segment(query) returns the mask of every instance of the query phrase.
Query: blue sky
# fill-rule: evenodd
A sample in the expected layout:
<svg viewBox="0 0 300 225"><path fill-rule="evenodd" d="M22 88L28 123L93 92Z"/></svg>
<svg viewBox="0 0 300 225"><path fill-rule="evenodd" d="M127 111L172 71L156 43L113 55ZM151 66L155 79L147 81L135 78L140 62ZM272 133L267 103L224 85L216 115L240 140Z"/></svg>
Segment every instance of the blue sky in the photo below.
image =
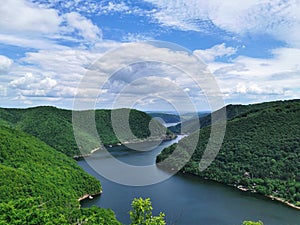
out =
<svg viewBox="0 0 300 225"><path fill-rule="evenodd" d="M191 68L195 56L200 58L205 64L207 69L215 80L225 104L233 103L246 104L267 101L300 98L300 14L300 2L296 0L253 0L249 1L217 0L122 0L118 1L108 0L99 1L93 0L10 0L0 6L0 87L1 107L30 107L40 105L51 105L63 108L73 108L74 96L101 108L118 107L114 104L119 95L124 103L123 107L131 106L144 110L169 110L172 104L184 106L190 99L198 110L211 109L208 94L189 79L187 75L173 67L179 60L183 60L186 67ZM102 78L106 75L105 85L97 88L91 79L84 87L84 94L79 90L80 80L101 69ZM165 47L150 44L146 42L137 49L134 43L150 40L169 42L187 49L189 57L182 51L171 49L165 52ZM136 61L147 58L155 59L155 54L159 54L158 60L163 61L163 56L168 58L169 66L144 62L132 65L124 65L126 57ZM103 57L114 50L120 53L104 65ZM93 89L97 89L97 99L88 93ZM201 72L194 71L195 76L201 76ZM133 43L133 48L122 48ZM103 67L95 69L100 63ZM113 71L118 73L111 77ZM141 52L145 55L142 59Z"/></svg>

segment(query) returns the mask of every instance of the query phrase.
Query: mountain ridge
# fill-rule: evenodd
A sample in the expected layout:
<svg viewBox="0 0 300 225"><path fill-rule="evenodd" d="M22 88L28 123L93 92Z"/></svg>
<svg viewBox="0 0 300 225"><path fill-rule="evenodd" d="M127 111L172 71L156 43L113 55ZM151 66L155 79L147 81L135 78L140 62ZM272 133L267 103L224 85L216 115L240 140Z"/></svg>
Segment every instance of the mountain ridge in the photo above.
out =
<svg viewBox="0 0 300 225"><path fill-rule="evenodd" d="M86 127L79 127L78 129L79 135L85 145L85 151L79 148L74 136L72 116L72 111L49 106L40 106L26 109L14 109L0 108L0 124L13 127L35 136L52 147L70 156L85 154L89 154L91 150L99 147L98 139L89 133L89 129L93 125L85 124L82 125ZM120 141L116 135L112 126L111 116L112 110L95 110L96 129L103 144L107 146L119 144ZM129 124L133 134L140 139L145 139L151 135L149 128L149 124L152 119L150 116L143 112L136 110L130 110L129 120ZM172 136L171 132L161 125L160 123L156 122L156 129L163 131L166 133L165 137ZM128 109L117 109L116 110L124 111ZM83 114L88 111L78 111ZM132 140L124 140L128 142Z"/></svg>

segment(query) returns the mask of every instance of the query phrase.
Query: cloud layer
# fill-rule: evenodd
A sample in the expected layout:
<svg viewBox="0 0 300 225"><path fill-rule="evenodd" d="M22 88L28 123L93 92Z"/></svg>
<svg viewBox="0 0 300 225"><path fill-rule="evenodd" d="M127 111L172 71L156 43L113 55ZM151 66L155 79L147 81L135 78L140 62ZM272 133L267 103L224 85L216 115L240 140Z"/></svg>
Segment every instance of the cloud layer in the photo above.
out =
<svg viewBox="0 0 300 225"><path fill-rule="evenodd" d="M169 58L172 65L183 64L195 72L196 70L193 54L205 62L217 81L227 103L248 103L280 99L299 98L300 52L300 2L296 0L265 0L244 1L198 0L143 0L146 5L125 1L96 1L72 0L68 1L48 0L11 0L0 6L0 44L4 46L0 56L0 93L4 106L34 104L54 104L63 107L72 107L73 97L81 91L77 88L80 81L87 73L97 76L102 73L106 74L103 79L115 73L114 77L108 80L102 90L101 98L98 102L108 107L120 91L124 90L123 95L127 102L134 100L142 107L152 106L158 107L166 100L160 97L174 99L186 94L195 100L200 105L206 105L203 93L185 74L169 65L143 61L138 55L142 52L151 59ZM192 39L194 33L205 35L209 33L211 38L225 33L229 38L228 42L222 37L212 45L204 47L196 47L189 53L177 51L170 52L161 46L147 44L118 53L113 60L94 63L110 51L125 44L121 42L132 42L148 39L144 34L147 26L141 30L134 30L132 20L128 24L122 19L127 16L138 24L156 27L160 35L172 36L170 30L174 30L191 38L191 43L201 43L203 39ZM256 35L261 36L268 35L284 44L268 47L268 57L248 55L243 42L243 37L252 37ZM108 18L117 18L119 23L114 35L121 36L118 40L108 39L105 32L113 32L111 27L102 28L101 23L104 16L113 16ZM88 97L97 88L91 79L82 97L87 101L94 101ZM135 60L140 63L133 65L126 65L126 58ZM136 96L145 96L149 92L149 96L136 100ZM179 37L171 39L180 42Z"/></svg>
<svg viewBox="0 0 300 225"><path fill-rule="evenodd" d="M203 0L178 0L174 1L160 0L144 0L155 5L159 9L151 15L152 17L163 25L183 30L191 30L204 32L213 30L214 27L233 33L241 35L246 35L247 33L268 34L273 36L278 39L293 45L299 46L300 24L300 14L298 13L300 9L300 2L297 0L270 0L264 1L260 0L246 1L238 1L228 0L224 1L218 0L213 0L209 1Z"/></svg>

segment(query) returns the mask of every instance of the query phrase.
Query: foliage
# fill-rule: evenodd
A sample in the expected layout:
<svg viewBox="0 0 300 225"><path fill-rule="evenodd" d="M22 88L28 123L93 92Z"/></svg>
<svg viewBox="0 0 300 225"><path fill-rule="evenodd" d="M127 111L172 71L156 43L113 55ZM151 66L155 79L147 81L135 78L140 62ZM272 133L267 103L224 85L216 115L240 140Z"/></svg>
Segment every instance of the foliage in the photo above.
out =
<svg viewBox="0 0 300 225"><path fill-rule="evenodd" d="M0 124L13 127L17 129L21 130L38 138L57 150L58 150L70 156L78 155L82 149L78 149L78 147L74 137L72 121L72 111L60 109L48 106L40 107L24 109L6 109L0 108ZM94 111L96 123L96 128L102 143L105 145L113 145L120 142L116 136L112 127L111 120L111 110L97 110ZM152 118L145 113L135 110L130 110L129 124L133 134L138 138L143 139L150 136L149 123ZM86 153L99 146L97 139L88 132L93 125L91 124L84 124L85 127L78 128L81 137L85 144L83 149L87 151ZM158 129L162 129L165 134L165 129L162 125L158 124ZM82 116L89 112L87 111L82 111ZM172 134L168 130L167 135ZM127 109L118 109L122 111ZM133 140L124 140L128 142Z"/></svg>
<svg viewBox="0 0 300 225"><path fill-rule="evenodd" d="M38 225L43 224L48 225L52 224L57 225L70 225L68 224L77 225L81 224L92 225L121 225L121 223L116 220L114 214L111 210L104 209L96 207L81 209L77 207L75 208L66 208L59 206L47 207L46 204L42 203L39 198L34 198L30 197L25 199L23 198L3 203L0 203L0 225L4 225L8 224L13 225L21 225L25 224L32 225Z"/></svg>
<svg viewBox="0 0 300 225"><path fill-rule="evenodd" d="M245 111L228 120L225 137L219 153L211 165L203 172L199 172L199 164L207 144L210 134L210 127L205 127L199 131L199 138L196 150L192 155L190 160L181 170L181 172L194 174L204 178L206 178L254 192L260 193L264 195L278 197L296 205L300 205L300 166L299 162L300 154L300 100L292 100L290 101L281 101L247 106ZM165 160L169 163L168 168L177 168L183 157L190 157L192 139L196 137L197 133L194 133L189 136L181 140L178 145L179 151L175 154L170 155L174 150L177 145L174 145L167 148L158 156L157 162ZM235 110L231 105L231 114L235 114L239 109Z"/></svg>
<svg viewBox="0 0 300 225"><path fill-rule="evenodd" d="M234 118L242 116L249 113L254 113L258 111L266 108L275 107L278 105L278 101L274 101L276 102L267 102L258 104L248 105L234 105L230 104L223 108L214 112L211 114L209 113L199 113L198 118L192 118L182 122L182 123L169 127L169 129L173 132L177 134L184 133L184 134L188 134L192 133L196 131L200 128L203 128L211 125L212 121L211 122L212 115L213 113L214 114L216 118L214 122L218 121L218 114L225 110L226 110L226 116L228 120L230 120Z"/></svg>
<svg viewBox="0 0 300 225"><path fill-rule="evenodd" d="M153 216L152 213L153 208L151 203L150 198L145 199L139 198L135 198L132 203L131 206L132 206L132 210L130 212L131 225L165 225L166 223L164 219L165 215L161 213L157 216Z"/></svg>
<svg viewBox="0 0 300 225"><path fill-rule="evenodd" d="M0 224L76 224L76 220L82 220L87 222L86 224L119 224L111 211L107 211L103 209L79 209L79 205L78 198L86 194L99 194L101 191L101 184L93 177L84 172L82 168L77 165L75 161L62 154L36 138L18 130L0 125L0 174L1 178L0 183ZM105 221L113 221L109 223Z"/></svg>
<svg viewBox="0 0 300 225"><path fill-rule="evenodd" d="M243 225L263 225L263 222L259 221L257 222L249 221L245 221L244 220Z"/></svg>

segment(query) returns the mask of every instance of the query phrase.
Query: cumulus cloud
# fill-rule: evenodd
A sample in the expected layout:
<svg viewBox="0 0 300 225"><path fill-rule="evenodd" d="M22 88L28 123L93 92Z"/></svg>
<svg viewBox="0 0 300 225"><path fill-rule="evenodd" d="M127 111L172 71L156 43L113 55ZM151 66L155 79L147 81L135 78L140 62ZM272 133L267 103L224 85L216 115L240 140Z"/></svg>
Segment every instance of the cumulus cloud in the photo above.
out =
<svg viewBox="0 0 300 225"><path fill-rule="evenodd" d="M175 50L162 46L156 46L155 44L143 43L134 43L136 44L123 45L123 47L105 56L95 63L93 67L96 70L92 73L88 71L83 84L80 88L79 92L86 93L86 90L98 87L98 91L90 96L96 96L99 91L99 87L106 91L104 95L101 95L102 102L110 103L110 107L116 103L115 97L119 99L117 107L129 107L135 102L140 102L141 99L152 99L153 104L155 99L164 99L171 102L176 103L187 110L191 110L191 106L189 102L189 97L198 103L205 98L200 91L207 91L207 97L212 97L217 91L211 82L213 82L207 73L205 64L199 64L196 57L182 50Z"/></svg>
<svg viewBox="0 0 300 225"><path fill-rule="evenodd" d="M81 75L85 73L86 69L92 62L104 54L97 52L94 53L87 50L73 49L67 49L65 50L41 50L37 52L28 52L25 57L20 60L20 61L25 63L29 63L36 66L36 67L41 68L44 72L49 71L54 72L58 74L73 74L74 77L77 74L81 74Z"/></svg>
<svg viewBox="0 0 300 225"><path fill-rule="evenodd" d="M59 26L62 21L56 10L52 9L48 9L40 8L28 1L20 0L12 0L8 1L0 5L0 28L2 32L13 33L17 32L28 33L39 33L45 34L54 33L58 32Z"/></svg>
<svg viewBox="0 0 300 225"><path fill-rule="evenodd" d="M11 66L13 62L14 61L9 58L5 56L1 55L0 56L0 73L1 71L5 71L9 70L9 69Z"/></svg>
<svg viewBox="0 0 300 225"><path fill-rule="evenodd" d="M42 102L42 97L46 102L50 99L61 99L61 101L65 102L69 101L69 105L76 94L78 84L82 78L90 68L89 68L95 60L99 59L108 50L118 47L120 43L111 41L107 42L104 41L96 45L94 51L83 49L72 49L68 48L62 49L44 49L34 52L27 52L24 57L18 60L14 65L13 70L7 71L6 82L6 87L10 90L9 94L12 96L18 96L15 100L29 103L30 102ZM94 86L90 86L91 90L87 90L87 99L89 95L88 92L92 90Z"/></svg>
<svg viewBox="0 0 300 225"><path fill-rule="evenodd" d="M204 50L195 50L193 53L199 57L199 58L205 62L210 62L215 61L216 58L224 56L230 56L236 53L237 51L237 49L232 47L226 47L225 43L221 43L223 44L213 46L212 48Z"/></svg>
<svg viewBox="0 0 300 225"><path fill-rule="evenodd" d="M10 75L12 79L9 86L26 99L31 101L35 98L43 96L47 97L67 99L73 98L76 94L85 101L94 101L95 93L102 93L97 101L100 107L111 107L119 93L122 93L123 107L134 101L140 104L147 102L155 107L162 103L161 97L173 101L182 101L180 105L185 106L183 97L187 95L200 105L205 105L204 96L206 90L210 89L204 84L208 81L200 71L206 71L206 65L196 66L197 62L193 56L186 53L145 43L136 43L127 48L127 44L108 43L98 46L102 51L92 52L85 50L74 49L58 50L43 50L28 53L20 61L23 65L19 65ZM299 49L293 48L280 48L273 50L273 57L266 59L253 58L244 56L235 56L229 63L210 61L219 57L235 54L235 49L221 44L205 50L201 50L203 54L207 52L208 67L215 77L225 98L230 102L239 98L247 99L251 98L251 101L259 101L259 99L270 100L274 98L282 99L300 96L298 88L300 69L299 57L300 53ZM106 55L106 49L124 46L118 51ZM198 80L198 85L188 74L194 74ZM188 68L186 72L177 69L181 67ZM81 80L83 87L77 88ZM212 95L212 91L207 94Z"/></svg>
<svg viewBox="0 0 300 225"><path fill-rule="evenodd" d="M0 5L0 40L2 43L24 47L28 47L37 49L59 48L59 40L66 40L76 42L89 42L93 43L102 39L102 32L100 28L93 24L91 20L78 13L74 12L64 14L58 11L58 9L52 9L43 7L28 0L12 0Z"/></svg>
<svg viewBox="0 0 300 225"><path fill-rule="evenodd" d="M45 77L41 75L34 75L31 73L27 73L22 77L17 79L10 82L9 85L10 86L18 90L21 95L24 96L44 96L51 95L51 93L57 84L57 81L48 77Z"/></svg>
<svg viewBox="0 0 300 225"><path fill-rule="evenodd" d="M275 97L279 99L298 98L300 97L299 85L300 81L300 62L297 60L300 56L300 49L294 48L279 48L272 51L273 57L265 59L266 58L255 58L243 56L239 56L231 60L231 63L224 63L212 62L208 63L208 67L213 73L218 81L224 95L228 100L236 98L238 95L240 99L251 96L252 99L274 100Z"/></svg>
<svg viewBox="0 0 300 225"><path fill-rule="evenodd" d="M102 36L102 33L100 29L96 26L89 20L79 14L80 13L75 12L71 12L64 15L66 21L70 28L78 31L80 36L82 36L85 40L90 41L94 41L101 40Z"/></svg>

